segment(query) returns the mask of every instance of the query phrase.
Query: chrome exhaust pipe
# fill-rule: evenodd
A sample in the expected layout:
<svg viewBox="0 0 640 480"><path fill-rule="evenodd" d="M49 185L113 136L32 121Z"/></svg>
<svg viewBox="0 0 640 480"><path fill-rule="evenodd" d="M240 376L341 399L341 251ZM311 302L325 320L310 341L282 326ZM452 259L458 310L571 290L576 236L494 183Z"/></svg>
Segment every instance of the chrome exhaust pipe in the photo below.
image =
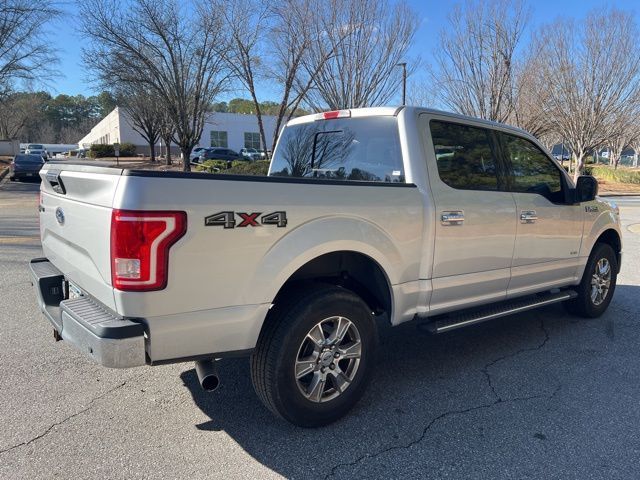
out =
<svg viewBox="0 0 640 480"><path fill-rule="evenodd" d="M195 368L201 388L206 391L213 391L217 389L220 383L215 360L208 359L206 360L199 360L195 362Z"/></svg>

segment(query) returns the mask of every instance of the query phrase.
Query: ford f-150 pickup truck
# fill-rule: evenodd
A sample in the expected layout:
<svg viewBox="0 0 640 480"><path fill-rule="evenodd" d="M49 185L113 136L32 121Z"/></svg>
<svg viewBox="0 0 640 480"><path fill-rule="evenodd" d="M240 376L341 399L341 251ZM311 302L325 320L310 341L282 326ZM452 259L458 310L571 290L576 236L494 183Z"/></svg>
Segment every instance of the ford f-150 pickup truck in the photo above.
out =
<svg viewBox="0 0 640 480"><path fill-rule="evenodd" d="M618 207L597 198L597 182L590 176L579 177L576 184L531 134L505 125L422 108L404 107L342 110L295 118L283 129L267 176L257 177L110 168L89 163L50 162L41 169L40 226L44 257L30 261L31 274L41 309L54 327L54 334L107 367L123 368L194 360L201 386L212 391L218 384L216 360L231 356L250 356L252 382L259 397L272 412L299 426L320 426L340 418L359 400L372 374L380 320L396 325L416 319L434 334L561 301L572 314L598 318L611 303L621 262L621 237Z"/></svg>

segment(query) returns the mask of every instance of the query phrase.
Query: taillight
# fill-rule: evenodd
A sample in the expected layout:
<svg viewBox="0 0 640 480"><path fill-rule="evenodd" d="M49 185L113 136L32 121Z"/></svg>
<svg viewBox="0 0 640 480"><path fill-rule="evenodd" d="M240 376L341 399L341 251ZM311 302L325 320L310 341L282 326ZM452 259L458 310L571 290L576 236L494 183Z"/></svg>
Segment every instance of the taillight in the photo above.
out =
<svg viewBox="0 0 640 480"><path fill-rule="evenodd" d="M168 275L169 248L185 234L187 226L187 217L185 212L175 211L133 211L116 209L112 211L111 228L111 274L113 288L124 291L144 291L159 290L166 287Z"/></svg>

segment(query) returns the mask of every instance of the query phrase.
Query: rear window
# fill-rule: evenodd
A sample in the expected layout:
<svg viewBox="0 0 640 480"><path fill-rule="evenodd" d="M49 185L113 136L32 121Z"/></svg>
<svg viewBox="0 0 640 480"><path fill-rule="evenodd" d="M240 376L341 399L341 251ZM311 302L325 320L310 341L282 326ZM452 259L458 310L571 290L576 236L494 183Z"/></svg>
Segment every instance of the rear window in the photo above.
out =
<svg viewBox="0 0 640 480"><path fill-rule="evenodd" d="M494 157L491 145L490 132L486 129L446 122L431 120L430 126L439 176L444 183L455 189L468 190L498 190L498 183L497 163Z"/></svg>
<svg viewBox="0 0 640 480"><path fill-rule="evenodd" d="M42 144L29 144L27 148L28 149L33 149L40 150L44 149Z"/></svg>
<svg viewBox="0 0 640 480"><path fill-rule="evenodd" d="M17 164L42 164L44 163L43 158L37 155L17 155L13 161Z"/></svg>
<svg viewBox="0 0 640 480"><path fill-rule="evenodd" d="M388 117L375 117L323 120L293 126L285 128L273 158L270 171L271 176L333 180L405 183L405 179L396 117Z"/></svg>

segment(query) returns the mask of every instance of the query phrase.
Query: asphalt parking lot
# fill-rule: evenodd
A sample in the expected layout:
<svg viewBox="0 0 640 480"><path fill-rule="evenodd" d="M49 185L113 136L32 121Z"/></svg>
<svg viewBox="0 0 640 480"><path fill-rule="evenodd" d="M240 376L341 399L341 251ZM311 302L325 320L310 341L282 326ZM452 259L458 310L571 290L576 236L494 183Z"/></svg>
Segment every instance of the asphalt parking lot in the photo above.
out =
<svg viewBox="0 0 640 480"><path fill-rule="evenodd" d="M41 254L37 229L37 184L5 183L0 185L0 366L0 422L0 478L277 478L539 478L640 478L640 435L640 227L640 200L631 198L620 200L624 229L624 264L613 302L603 318L588 321L569 317L558 305L434 337L409 324L382 330L382 343L374 381L363 400L347 418L317 431L297 428L273 417L259 402L250 384L248 360L225 360L220 367L222 386L214 394L200 391L192 363L121 371L101 368L53 337L52 329L36 307L25 262Z"/></svg>

